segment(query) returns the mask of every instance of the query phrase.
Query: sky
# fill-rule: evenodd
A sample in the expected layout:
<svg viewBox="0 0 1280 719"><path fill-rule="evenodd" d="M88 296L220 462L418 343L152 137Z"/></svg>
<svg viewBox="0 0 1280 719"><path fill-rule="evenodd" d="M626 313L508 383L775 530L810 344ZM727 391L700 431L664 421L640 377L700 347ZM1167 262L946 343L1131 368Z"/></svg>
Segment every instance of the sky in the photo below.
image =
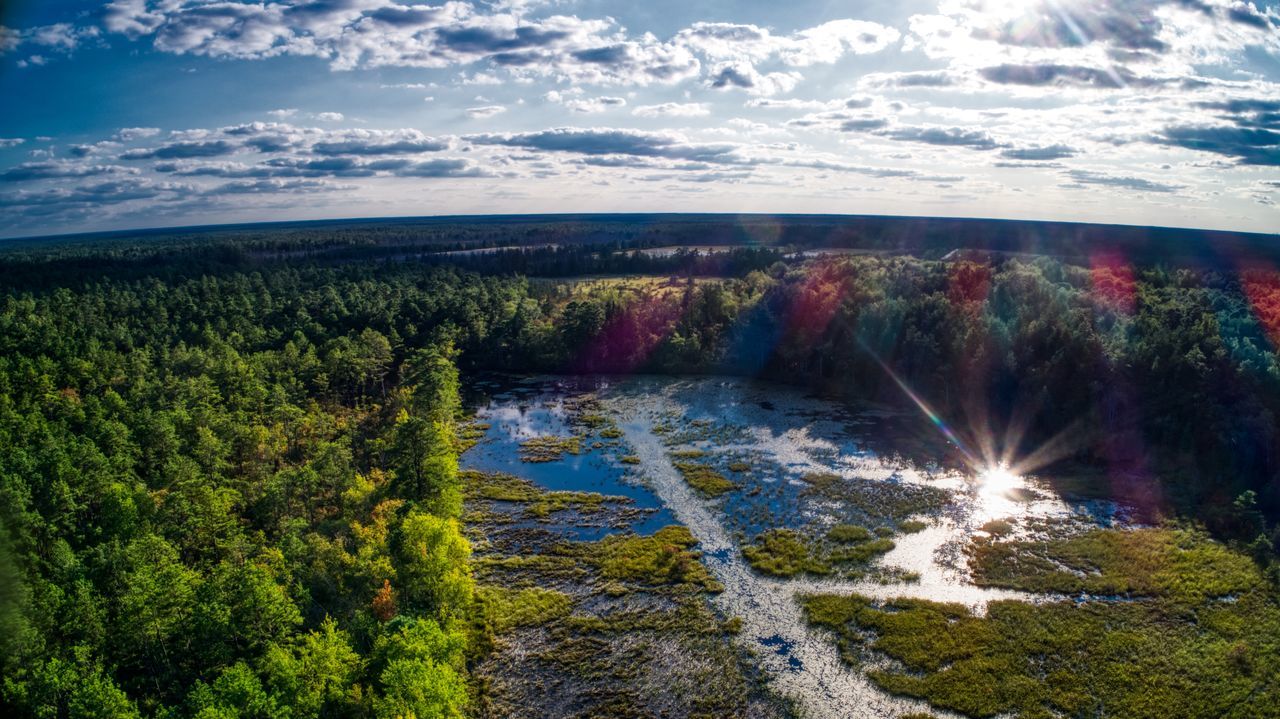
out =
<svg viewBox="0 0 1280 719"><path fill-rule="evenodd" d="M625 0L267 0L7 0L0 13L0 236L275 220L468 214L591 212L727 212L893 214L1060 220L1277 232L1280 217L1280 0L907 0L831 1Z"/></svg>

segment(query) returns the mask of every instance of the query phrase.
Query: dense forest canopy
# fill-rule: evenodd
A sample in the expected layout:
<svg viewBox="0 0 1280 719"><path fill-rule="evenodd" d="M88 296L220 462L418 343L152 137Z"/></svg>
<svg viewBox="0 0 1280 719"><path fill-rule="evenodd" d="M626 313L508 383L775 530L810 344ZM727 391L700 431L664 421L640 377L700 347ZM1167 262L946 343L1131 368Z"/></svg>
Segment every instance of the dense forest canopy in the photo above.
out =
<svg viewBox="0 0 1280 719"><path fill-rule="evenodd" d="M459 524L459 372L724 373L778 379L849 399L904 403L893 373L977 451L985 438L1040 466L1069 460L1094 471L1101 491L1141 504L1154 514L1189 516L1274 567L1274 518L1280 509L1280 272L1258 259L1243 264L1158 262L1110 247L1075 260L993 254L929 259L893 254L799 255L775 242L716 255L632 253L644 232L633 228L603 244L439 258L376 251L311 255L313 238L148 244L145 240L18 248L0 261L0 633L3 667L0 704L19 716L396 717L462 716L468 707L467 665L484 642ZM439 234L446 247L526 245L528 238L502 239L509 228L478 225L462 235ZM319 245L364 247L356 232Z"/></svg>

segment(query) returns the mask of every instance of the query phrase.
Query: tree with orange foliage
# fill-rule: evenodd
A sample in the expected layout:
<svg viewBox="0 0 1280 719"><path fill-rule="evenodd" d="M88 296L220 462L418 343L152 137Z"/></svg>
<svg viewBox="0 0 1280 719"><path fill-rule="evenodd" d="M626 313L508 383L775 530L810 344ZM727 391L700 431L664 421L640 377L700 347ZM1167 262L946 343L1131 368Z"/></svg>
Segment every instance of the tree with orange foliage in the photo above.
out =
<svg viewBox="0 0 1280 719"><path fill-rule="evenodd" d="M372 611L379 621L386 622L395 617L397 613L397 608L395 600L394 591L390 583L389 579L384 579L384 583L382 587L376 594L372 602Z"/></svg>

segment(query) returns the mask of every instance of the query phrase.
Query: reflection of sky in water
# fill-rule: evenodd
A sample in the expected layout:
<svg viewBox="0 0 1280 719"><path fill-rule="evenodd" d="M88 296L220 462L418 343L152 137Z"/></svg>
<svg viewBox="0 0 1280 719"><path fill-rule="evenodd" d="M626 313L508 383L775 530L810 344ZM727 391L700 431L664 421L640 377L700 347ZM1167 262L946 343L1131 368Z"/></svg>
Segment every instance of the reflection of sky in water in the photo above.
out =
<svg viewBox="0 0 1280 719"><path fill-rule="evenodd" d="M743 488L716 501L725 529L747 539L774 526L806 529L819 533L837 522L848 522L870 527L895 524L888 512L862 511L839 500L803 491L810 486L800 478L811 472L831 472L855 483L858 491L885 498L887 503L921 485L950 491L953 498L922 533L895 535L896 548L884 557L882 565L918 572L925 581L962 583L967 575L962 548L969 538L992 519L1016 519L1013 537L1027 535L1035 520L1051 521L1064 528L1080 529L1128 522L1130 518L1114 502L1065 500L1036 479L1007 474L984 478L942 468L940 461L947 448L940 442L920 435L909 414L906 418L882 411L855 411L786 387L733 379L677 379L639 378L612 388L610 395L660 394L676 417L672 424L681 429L669 436L674 449L696 447L708 453L695 461L711 464ZM748 463L752 470L738 474L727 469L735 460ZM702 436L690 428L710 421Z"/></svg>
<svg viewBox="0 0 1280 719"><path fill-rule="evenodd" d="M549 383L536 388L522 387L515 391L506 390L478 400L473 407L477 420L491 425L477 445L462 455L460 462L465 469L512 474L529 480L546 490L593 492L611 496L623 496L633 500L629 507L657 510L630 527L634 531L645 535L674 523L674 518L653 493L629 477L628 467L619 461L627 452L625 446L607 446L597 449L590 447L593 441L609 442L593 434L583 439L581 455L564 454L556 461L539 463L521 462L520 443L539 436L568 436L576 433L563 400L576 391ZM597 539L613 531L606 527L571 527L555 522L547 523L539 522L528 525L553 530L576 539ZM587 522L598 518L587 515Z"/></svg>

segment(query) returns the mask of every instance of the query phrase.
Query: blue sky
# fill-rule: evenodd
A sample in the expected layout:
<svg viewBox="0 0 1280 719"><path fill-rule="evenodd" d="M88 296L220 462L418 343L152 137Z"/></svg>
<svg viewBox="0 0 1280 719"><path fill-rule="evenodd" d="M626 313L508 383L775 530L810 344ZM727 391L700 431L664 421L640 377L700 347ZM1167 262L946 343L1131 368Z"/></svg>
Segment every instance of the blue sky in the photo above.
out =
<svg viewBox="0 0 1280 719"><path fill-rule="evenodd" d="M245 221L439 214L611 211L809 212L974 216L1152 224L1275 232L1280 223L1280 12L1276 3L1229 0L905 0L895 2L512 0L417 3L412 0L116 0L112 2L16 0L0 18L0 236Z"/></svg>

